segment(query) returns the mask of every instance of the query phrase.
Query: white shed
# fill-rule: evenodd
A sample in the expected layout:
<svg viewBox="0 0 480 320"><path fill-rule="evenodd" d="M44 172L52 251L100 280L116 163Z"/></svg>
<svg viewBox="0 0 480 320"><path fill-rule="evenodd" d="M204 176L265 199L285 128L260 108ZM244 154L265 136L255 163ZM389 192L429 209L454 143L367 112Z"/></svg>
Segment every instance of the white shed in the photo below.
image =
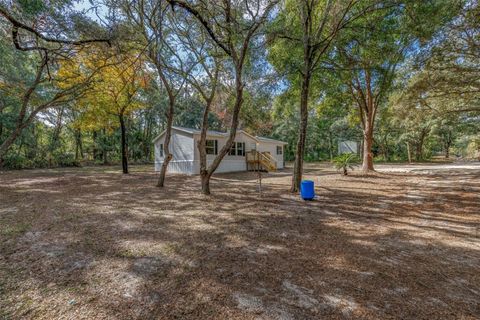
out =
<svg viewBox="0 0 480 320"><path fill-rule="evenodd" d="M359 155L358 154L358 143L354 141L350 141L346 140L347 141L340 141L338 144L338 153L341 154L350 153Z"/></svg>
<svg viewBox="0 0 480 320"><path fill-rule="evenodd" d="M234 145L230 151L223 159L216 171L216 173L245 171L248 169L261 169L269 171L284 168L284 147L287 143L282 141L261 137L253 136L242 130L237 130ZM171 139L169 149L173 156L168 167L168 172L188 174L200 174L199 152L197 147L201 132L199 129L186 128L182 127L172 127ZM220 150L225 144L228 138L228 133L208 130L207 133L207 165L210 165L213 160ZM153 140L155 151L155 171L159 171L164 159L164 151L163 147L165 135L165 130Z"/></svg>

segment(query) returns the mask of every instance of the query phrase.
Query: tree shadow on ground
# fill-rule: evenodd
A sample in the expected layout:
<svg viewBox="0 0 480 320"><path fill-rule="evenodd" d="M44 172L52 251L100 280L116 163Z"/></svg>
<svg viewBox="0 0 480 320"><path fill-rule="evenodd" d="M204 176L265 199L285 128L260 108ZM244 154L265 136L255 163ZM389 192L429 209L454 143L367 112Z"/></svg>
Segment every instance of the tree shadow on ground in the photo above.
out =
<svg viewBox="0 0 480 320"><path fill-rule="evenodd" d="M206 197L197 192L200 186L197 177L176 176L169 179L165 189L154 188L155 175L138 173L127 176L83 172L77 175L74 170L52 176L37 175L31 182L27 177L12 179L12 185L2 188L0 207L16 210L1 211L1 222L13 225L18 220L29 221L31 227L13 237L2 234L0 275L9 277L0 292L6 297L0 305L14 317L53 317L78 314L92 318L142 319L207 318L251 319L259 317L275 319L350 318L364 319L375 318L429 319L436 318L474 318L479 312L479 238L475 231L480 221L475 190L479 187L478 173L458 175L452 180L445 176L422 176L418 184L409 174L399 181L396 176L383 178L382 194L371 193L378 181L367 178L350 186L344 181L319 189L317 201L305 202L286 191L285 184L266 184L266 191L261 199L247 177L242 183L242 178L216 180L213 197ZM447 189L441 183L454 183L457 178L465 182Z"/></svg>

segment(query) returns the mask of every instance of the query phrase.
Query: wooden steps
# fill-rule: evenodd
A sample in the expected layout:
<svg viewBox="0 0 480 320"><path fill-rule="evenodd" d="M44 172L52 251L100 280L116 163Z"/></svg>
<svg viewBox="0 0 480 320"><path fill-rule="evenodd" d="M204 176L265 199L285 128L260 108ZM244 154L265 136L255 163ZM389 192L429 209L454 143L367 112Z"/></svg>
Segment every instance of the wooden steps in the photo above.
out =
<svg viewBox="0 0 480 320"><path fill-rule="evenodd" d="M268 171L266 172L276 171L277 169L276 159L268 152L259 152L255 150L246 153L247 170L252 171Z"/></svg>

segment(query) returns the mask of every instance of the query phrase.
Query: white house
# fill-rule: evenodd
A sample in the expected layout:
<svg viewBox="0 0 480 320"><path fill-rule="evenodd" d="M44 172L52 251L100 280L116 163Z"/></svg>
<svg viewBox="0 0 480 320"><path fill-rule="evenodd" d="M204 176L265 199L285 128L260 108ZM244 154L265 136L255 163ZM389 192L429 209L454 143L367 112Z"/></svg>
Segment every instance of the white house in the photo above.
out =
<svg viewBox="0 0 480 320"><path fill-rule="evenodd" d="M233 172L260 169L269 171L284 168L284 146L288 143L268 138L253 136L242 130L237 130L234 145L230 151L223 159L216 171L217 173L228 172ZM173 156L168 167L169 172L188 174L200 174L200 169L199 152L197 147L201 132L199 129L195 129L180 127L172 127L172 132L169 149ZM207 165L210 165L214 158L225 144L228 138L228 133L215 131L207 131L206 151L207 153ZM164 148L165 130L153 140L155 148L155 170L159 171L164 159Z"/></svg>

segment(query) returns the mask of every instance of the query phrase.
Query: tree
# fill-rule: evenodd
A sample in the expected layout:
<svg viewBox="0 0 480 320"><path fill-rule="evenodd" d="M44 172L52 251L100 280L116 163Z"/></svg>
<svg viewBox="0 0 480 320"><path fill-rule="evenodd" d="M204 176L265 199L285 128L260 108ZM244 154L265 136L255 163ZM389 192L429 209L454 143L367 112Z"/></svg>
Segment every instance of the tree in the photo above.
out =
<svg viewBox="0 0 480 320"><path fill-rule="evenodd" d="M77 101L84 113L83 120L91 123L93 128L99 127L104 129L111 126L118 120L121 136L121 154L122 170L124 174L128 174L128 154L126 118L134 111L144 106L139 96L140 90L148 86L149 78L144 69L144 62L139 52L132 51L128 53L108 52L107 54L98 52L93 53L94 58L82 57L82 61L74 61L64 68L82 66L81 70L86 70L90 69L95 70L102 66L101 71L95 74L94 81L89 91ZM103 156L106 157L105 151Z"/></svg>
<svg viewBox="0 0 480 320"><path fill-rule="evenodd" d="M286 1L272 29L276 40L272 50L272 63L280 70L289 74L289 79L294 85L299 87L300 102L299 107L300 119L294 166L294 171L290 192L298 192L302 177L309 109L309 102L311 95L311 79L318 75L320 65L335 39L341 30L360 17L375 9L375 2L350 0L342 1L318 0L304 0L294 1Z"/></svg>
<svg viewBox="0 0 480 320"><path fill-rule="evenodd" d="M237 1L225 0L220 3L216 1L196 1L192 4L184 1L172 0L167 0L173 7L177 6L184 9L197 19L217 46L229 57L229 61L233 70L235 82L235 100L233 105L231 122L228 139L225 144L213 160L209 167L201 172L202 186L202 193L210 195L210 179L224 157L230 150L235 138L239 120L239 116L244 100L243 94L245 84L243 80L246 61L252 44L258 36L260 29L266 22L278 1L274 0ZM201 140L206 141L207 127L202 125ZM205 149L202 141L200 148Z"/></svg>
<svg viewBox="0 0 480 320"><path fill-rule="evenodd" d="M398 67L409 53L420 40L424 41L432 36L437 29L451 17L451 13L442 14L451 5L451 1L437 1L433 3L418 3L414 1L406 1L401 5L393 5L357 20L352 27L353 32L345 33L341 41L337 46L338 55L334 55L335 63L339 75L346 85L357 108L363 132L363 158L362 169L365 174L374 170L372 149L374 141L375 120L380 107L385 106L392 89ZM426 18L432 16L436 18Z"/></svg>
<svg viewBox="0 0 480 320"><path fill-rule="evenodd" d="M182 54L177 51L178 40L174 34L175 16L172 11L172 7L165 2L152 0L150 1L129 1L122 3L121 7L133 27L133 31L138 33L137 39L140 47L156 70L161 86L157 87L165 89L168 97L168 107L166 113L165 137L163 145L165 157L160 172L157 187L164 187L168 165L172 158L169 146L171 137L171 131L174 119L174 112L177 98L181 91L185 83L185 78L178 74L177 70L184 70L184 59L182 59Z"/></svg>
<svg viewBox="0 0 480 320"><path fill-rule="evenodd" d="M62 22L56 21L54 15L47 15L48 23L36 23L34 22L45 17L41 14L48 9L43 6L33 9L23 2L19 2L17 6L11 6L17 10L12 13L1 4L0 9L0 15L3 19L0 24L1 34L10 34L10 39L17 50L24 53L16 56L21 59L28 59L36 65L34 73L19 83L9 84L19 86L23 89L17 90L15 98L19 104L14 127L0 146L0 165L6 153L22 132L26 128L34 121L38 114L51 108L61 107L83 94L91 82L93 74L83 78L81 82L76 80L72 86L59 88L57 84L71 79L62 78L58 73L56 67L58 63L68 60L77 53L90 47L104 43L109 43L109 38L88 39L72 40L74 30L77 34L95 29L100 34L105 33L101 27L85 20L83 26L89 26L80 31L66 12L62 12L66 15ZM29 25L44 26L43 29L37 29ZM51 30L56 30L57 34L53 35ZM57 10L62 10L66 7L61 7Z"/></svg>
<svg viewBox="0 0 480 320"><path fill-rule="evenodd" d="M480 100L479 96L480 88L480 35L478 31L480 27L479 17L480 11L480 4L476 1L467 1L462 7L458 16L447 23L430 42L426 44L424 49L418 56L413 67L418 71L412 71L412 76L407 80L402 92L403 98L412 102L416 102L434 109L441 113L455 113L475 115L480 112Z"/></svg>

